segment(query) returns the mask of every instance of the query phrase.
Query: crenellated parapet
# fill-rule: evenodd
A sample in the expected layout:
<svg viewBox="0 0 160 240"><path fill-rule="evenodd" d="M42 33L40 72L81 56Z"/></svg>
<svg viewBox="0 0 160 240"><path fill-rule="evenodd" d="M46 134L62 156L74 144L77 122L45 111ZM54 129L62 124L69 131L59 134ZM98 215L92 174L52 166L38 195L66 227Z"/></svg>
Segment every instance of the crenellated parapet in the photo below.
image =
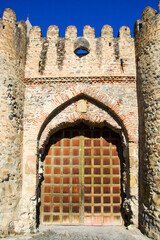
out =
<svg viewBox="0 0 160 240"><path fill-rule="evenodd" d="M95 36L95 29L90 26L84 26L83 32L83 36L77 36L77 28L74 26L67 26L65 33L65 37L60 37L58 27L52 24L48 29L46 38L42 37L41 30L39 27L33 27L30 32L27 49L26 78L30 77L33 78L41 76L47 77L66 76L67 73L70 76L77 76L81 75L85 76L90 75L95 75L95 70L97 75L115 75L119 76L121 75L125 76L126 75L135 76L135 59L134 40L131 36L130 30L128 27L124 26L120 28L118 38L113 38L113 30L111 26L107 25L103 26L101 33L101 37L97 38ZM42 62L41 60L44 44L47 40L48 47L45 53L45 61L43 61L43 66L41 67ZM78 52L80 49L82 52ZM44 71L41 71L42 67Z"/></svg>

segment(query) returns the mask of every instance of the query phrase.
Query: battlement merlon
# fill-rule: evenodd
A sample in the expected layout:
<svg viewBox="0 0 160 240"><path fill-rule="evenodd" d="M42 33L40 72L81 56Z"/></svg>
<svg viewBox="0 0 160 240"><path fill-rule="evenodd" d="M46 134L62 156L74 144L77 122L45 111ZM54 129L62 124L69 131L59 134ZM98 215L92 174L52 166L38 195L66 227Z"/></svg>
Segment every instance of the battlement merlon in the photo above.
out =
<svg viewBox="0 0 160 240"><path fill-rule="evenodd" d="M3 28L4 30L7 25L8 27L8 28L12 26L12 28L17 27L21 29L22 32L23 30L23 34L25 34L27 29L26 23L22 20L18 22L16 20L16 14L12 9L8 8L6 8L3 13L3 17L1 19L1 24L3 24Z"/></svg>
<svg viewBox="0 0 160 240"><path fill-rule="evenodd" d="M76 39L77 37L77 28L74 26L68 26L66 29L65 34L65 38L72 39Z"/></svg>
<svg viewBox="0 0 160 240"><path fill-rule="evenodd" d="M152 41L157 41L158 36L160 36L160 14L158 14L156 10L150 7L146 7L143 11L142 13L141 20L137 20L134 26L134 32L136 49L136 55L139 55L144 44L146 45L147 42ZM160 9L160 5L159 3L159 7Z"/></svg>
<svg viewBox="0 0 160 240"><path fill-rule="evenodd" d="M18 61L25 62L26 46L26 36L27 28L26 24L23 20L18 22L16 22L16 16L15 12L11 9L10 8L6 8L4 11L3 16L1 19L0 24L0 36L1 42L0 40L1 55L6 57L9 56L11 61L11 59L15 59Z"/></svg>
<svg viewBox="0 0 160 240"><path fill-rule="evenodd" d="M29 41L37 40L35 41L40 40L41 40L42 36L42 32L40 27L38 26L33 26L30 31L29 34Z"/></svg>
<svg viewBox="0 0 160 240"><path fill-rule="evenodd" d="M14 23L15 25L16 21L16 14L12 9L8 8L7 7L4 11L3 16L3 20L6 21L11 22L9 23Z"/></svg>
<svg viewBox="0 0 160 240"><path fill-rule="evenodd" d="M56 40L60 37L59 34L59 30L58 26L54 25L53 25L49 26L49 27L47 31L47 39L52 39L56 41L58 41Z"/></svg>

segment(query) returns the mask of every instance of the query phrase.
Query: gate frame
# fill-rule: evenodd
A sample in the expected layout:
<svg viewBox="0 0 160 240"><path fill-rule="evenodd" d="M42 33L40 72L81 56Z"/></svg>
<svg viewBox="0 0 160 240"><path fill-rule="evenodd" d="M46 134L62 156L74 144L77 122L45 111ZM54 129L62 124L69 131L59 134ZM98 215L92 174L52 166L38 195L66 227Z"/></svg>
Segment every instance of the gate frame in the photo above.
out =
<svg viewBox="0 0 160 240"><path fill-rule="evenodd" d="M126 178L129 181L124 180L122 184L125 194L123 205L124 213L125 225L133 224L138 227L138 152L138 146L135 132L132 122L127 117L123 108L120 108L118 100L112 99L106 94L101 94L96 91L90 91L90 89L75 89L71 88L66 91L64 95L55 99L47 104L39 114L35 116L30 125L26 130L24 129L23 156L23 173L22 194L22 198L20 204L24 212L26 212L23 219L28 219L26 223L26 228L34 229L39 226L39 212L38 208L40 203L39 188L43 174L43 170L41 164L41 158L46 144L52 134L60 129L71 126L80 122L85 122L91 125L99 126L100 127L107 126L114 130L119 132L121 136L123 147L123 155L126 171ZM83 99L97 106L98 108L103 110L110 115L119 126L118 128L97 116L92 112L87 112L87 114L77 113L76 108L68 115L64 115L63 111L67 107L81 99ZM63 114L64 117L62 121L61 114Z"/></svg>

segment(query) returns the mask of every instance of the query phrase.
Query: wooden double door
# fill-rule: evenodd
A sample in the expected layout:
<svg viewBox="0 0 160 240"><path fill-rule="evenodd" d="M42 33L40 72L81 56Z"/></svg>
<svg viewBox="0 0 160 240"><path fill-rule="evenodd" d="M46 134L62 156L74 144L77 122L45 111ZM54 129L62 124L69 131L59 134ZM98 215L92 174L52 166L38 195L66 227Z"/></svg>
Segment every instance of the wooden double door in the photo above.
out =
<svg viewBox="0 0 160 240"><path fill-rule="evenodd" d="M120 141L119 135L106 127L90 129L87 125L80 124L74 127L62 130L53 135L49 144L44 162L44 180L41 187L41 205L40 218L42 224L81 225L121 225L122 223L120 208L121 203L120 188L120 149L119 145Z"/></svg>

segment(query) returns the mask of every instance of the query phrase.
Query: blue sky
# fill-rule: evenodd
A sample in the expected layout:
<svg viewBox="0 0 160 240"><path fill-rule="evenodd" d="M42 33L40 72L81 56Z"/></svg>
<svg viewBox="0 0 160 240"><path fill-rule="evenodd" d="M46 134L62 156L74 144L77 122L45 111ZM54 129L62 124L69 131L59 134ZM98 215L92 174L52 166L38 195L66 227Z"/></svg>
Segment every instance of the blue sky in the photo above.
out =
<svg viewBox="0 0 160 240"><path fill-rule="evenodd" d="M37 25L41 27L43 36L46 36L47 28L51 25L58 25L60 32L60 36L64 36L66 27L70 25L75 25L78 30L78 36L82 36L83 32L83 26L88 25L95 28L96 38L100 36L102 26L106 24L111 25L113 28L115 38L118 33L119 28L124 25L131 27L132 37L133 35L133 27L136 20L141 18L141 14L143 10L146 6L150 6L158 11L158 6L159 0L94 0L31 0L23 1L21 0L5 0L1 1L0 8L1 17L5 8L9 8L13 9L16 13L17 17L17 21L22 20L26 20L28 14L30 21L33 26Z"/></svg>

